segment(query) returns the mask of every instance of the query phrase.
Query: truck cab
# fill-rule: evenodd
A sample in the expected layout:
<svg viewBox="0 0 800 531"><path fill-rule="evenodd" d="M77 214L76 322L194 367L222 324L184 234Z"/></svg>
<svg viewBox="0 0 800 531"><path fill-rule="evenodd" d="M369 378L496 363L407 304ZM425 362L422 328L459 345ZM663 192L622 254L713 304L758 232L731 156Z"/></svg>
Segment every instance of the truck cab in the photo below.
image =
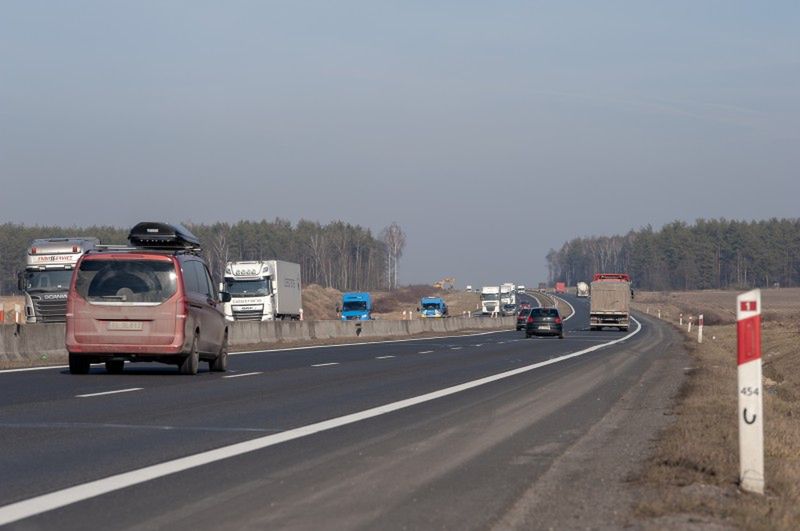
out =
<svg viewBox="0 0 800 531"><path fill-rule="evenodd" d="M482 314L486 315L498 312L500 311L500 286L485 286L481 288L481 310Z"/></svg>
<svg viewBox="0 0 800 531"><path fill-rule="evenodd" d="M249 320L253 321L296 320L300 319L301 301L301 272L299 264L276 260L244 261L227 262L220 290L231 294L231 301L223 305L227 321Z"/></svg>
<svg viewBox="0 0 800 531"><path fill-rule="evenodd" d="M422 318L435 318L446 317L448 313L447 305L443 299L439 297L423 297L420 301L420 306L417 310Z"/></svg>
<svg viewBox="0 0 800 531"><path fill-rule="evenodd" d="M99 239L90 237L38 239L32 241L27 253L25 270L19 273L18 287L25 297L25 307L26 323L66 322L67 299L73 271L81 256L99 245Z"/></svg>
<svg viewBox="0 0 800 531"><path fill-rule="evenodd" d="M372 319L373 304L370 293L364 292L347 292L342 295L342 306L338 310L341 316L341 320L346 321L354 320L363 321Z"/></svg>

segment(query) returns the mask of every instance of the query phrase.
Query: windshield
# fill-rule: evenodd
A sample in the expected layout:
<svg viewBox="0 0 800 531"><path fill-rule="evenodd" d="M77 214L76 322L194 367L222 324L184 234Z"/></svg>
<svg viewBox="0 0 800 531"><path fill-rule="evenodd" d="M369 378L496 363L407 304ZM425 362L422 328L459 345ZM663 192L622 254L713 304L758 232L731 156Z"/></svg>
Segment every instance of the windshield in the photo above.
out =
<svg viewBox="0 0 800 531"><path fill-rule="evenodd" d="M77 274L76 291L83 298L93 302L161 303L176 293L176 273L172 262L144 260L88 260L83 262Z"/></svg>
<svg viewBox="0 0 800 531"><path fill-rule="evenodd" d="M439 303L426 303L421 306L425 310L438 310L441 308L440 307Z"/></svg>
<svg viewBox="0 0 800 531"><path fill-rule="evenodd" d="M531 311L531 316L546 316L555 317L559 316L558 310L554 308L536 308Z"/></svg>
<svg viewBox="0 0 800 531"><path fill-rule="evenodd" d="M53 270L49 271L25 271L25 291L30 292L59 291L68 291L73 270Z"/></svg>
<svg viewBox="0 0 800 531"><path fill-rule="evenodd" d="M367 307L366 301L348 301L343 303L342 312L362 311L366 311Z"/></svg>
<svg viewBox="0 0 800 531"><path fill-rule="evenodd" d="M499 297L497 293L482 293L481 296L481 300L498 300Z"/></svg>
<svg viewBox="0 0 800 531"><path fill-rule="evenodd" d="M229 292L232 297L245 297L266 296L271 294L271 284L270 279L246 280L239 280L225 279L225 291Z"/></svg>

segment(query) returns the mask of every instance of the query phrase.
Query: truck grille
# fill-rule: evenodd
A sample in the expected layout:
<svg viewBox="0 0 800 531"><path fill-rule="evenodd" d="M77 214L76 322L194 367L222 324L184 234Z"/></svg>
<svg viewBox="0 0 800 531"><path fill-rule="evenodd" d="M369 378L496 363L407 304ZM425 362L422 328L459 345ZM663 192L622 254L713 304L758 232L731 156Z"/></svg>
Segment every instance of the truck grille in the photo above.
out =
<svg viewBox="0 0 800 531"><path fill-rule="evenodd" d="M49 323L50 322L65 322L65 319L67 302L66 298L53 300L44 300L39 296L31 296L33 303L37 322Z"/></svg>
<svg viewBox="0 0 800 531"><path fill-rule="evenodd" d="M263 310L249 310L247 311L233 311L234 320L249 321L261 321L263 314Z"/></svg>

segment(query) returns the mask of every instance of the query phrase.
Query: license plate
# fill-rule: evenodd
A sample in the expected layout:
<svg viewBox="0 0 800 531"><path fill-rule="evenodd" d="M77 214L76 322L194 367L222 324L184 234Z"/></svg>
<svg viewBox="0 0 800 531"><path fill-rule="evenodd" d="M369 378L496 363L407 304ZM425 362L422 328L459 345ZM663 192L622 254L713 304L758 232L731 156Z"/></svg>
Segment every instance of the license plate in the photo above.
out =
<svg viewBox="0 0 800 531"><path fill-rule="evenodd" d="M550 328L550 326L548 325L540 325L538 328L538 329L543 330L549 330Z"/></svg>
<svg viewBox="0 0 800 531"><path fill-rule="evenodd" d="M112 321L108 323L108 330L140 331L143 330L143 322L139 321Z"/></svg>
<svg viewBox="0 0 800 531"><path fill-rule="evenodd" d="M257 311L262 310L263 306L261 305L253 305L249 306L236 306L232 309L235 311Z"/></svg>

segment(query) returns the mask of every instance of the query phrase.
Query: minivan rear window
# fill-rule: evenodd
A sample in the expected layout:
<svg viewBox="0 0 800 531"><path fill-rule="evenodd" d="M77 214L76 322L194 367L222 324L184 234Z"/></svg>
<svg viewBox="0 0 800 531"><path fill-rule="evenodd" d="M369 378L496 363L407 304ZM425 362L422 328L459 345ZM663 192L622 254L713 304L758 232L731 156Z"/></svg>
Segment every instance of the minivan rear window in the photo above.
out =
<svg viewBox="0 0 800 531"><path fill-rule="evenodd" d="M78 270L76 280L76 291L82 298L94 302L121 303L162 303L176 293L176 273L172 261L138 260L84 260Z"/></svg>

